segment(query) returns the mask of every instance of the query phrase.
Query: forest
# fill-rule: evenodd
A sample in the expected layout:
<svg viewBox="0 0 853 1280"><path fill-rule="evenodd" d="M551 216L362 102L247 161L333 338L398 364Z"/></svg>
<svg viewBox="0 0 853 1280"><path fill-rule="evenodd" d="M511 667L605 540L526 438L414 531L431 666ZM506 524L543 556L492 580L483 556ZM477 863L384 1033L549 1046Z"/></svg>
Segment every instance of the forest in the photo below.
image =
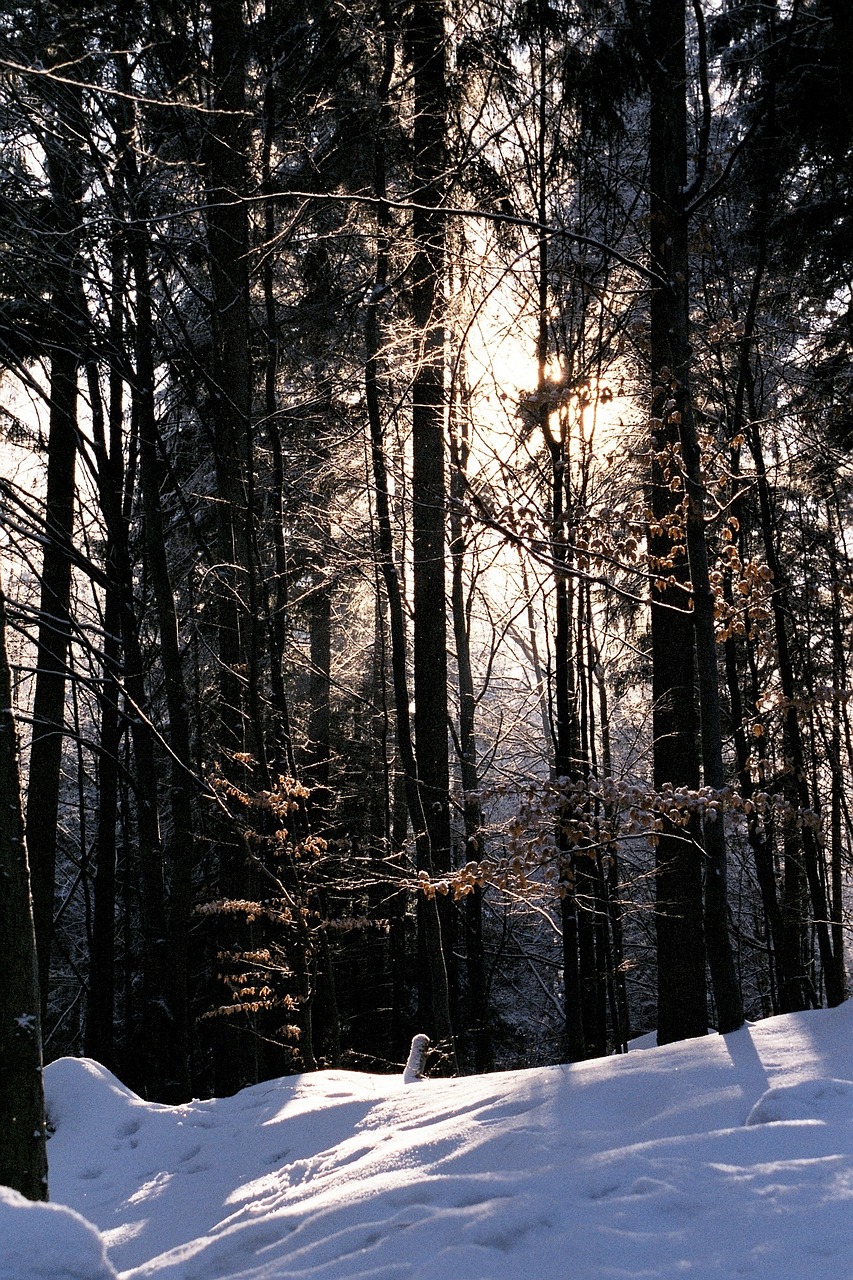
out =
<svg viewBox="0 0 853 1280"><path fill-rule="evenodd" d="M447 1076L602 1057L655 1027L661 1044L845 1000L851 874L850 541L853 428L853 12L840 0L81 0L0 2L0 786L0 944L9 960L0 1016L5 1095L34 1086L38 1057L91 1056L144 1098L175 1103L322 1066L399 1072L415 1032L430 1035L429 1072Z"/></svg>

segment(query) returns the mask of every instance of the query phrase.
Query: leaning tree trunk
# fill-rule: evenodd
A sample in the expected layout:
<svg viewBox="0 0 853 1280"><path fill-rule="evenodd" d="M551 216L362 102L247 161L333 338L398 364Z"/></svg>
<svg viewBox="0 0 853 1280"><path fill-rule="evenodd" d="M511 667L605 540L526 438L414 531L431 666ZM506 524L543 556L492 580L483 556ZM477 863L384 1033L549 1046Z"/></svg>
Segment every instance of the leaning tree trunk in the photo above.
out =
<svg viewBox="0 0 853 1280"><path fill-rule="evenodd" d="M40 1001L29 873L20 800L16 733L12 710L10 674L5 647L6 615L4 595L0 586L0 802L0 952L4 959L4 976L0 989L0 1182L33 1200L47 1200L47 1162L42 1071Z"/></svg>

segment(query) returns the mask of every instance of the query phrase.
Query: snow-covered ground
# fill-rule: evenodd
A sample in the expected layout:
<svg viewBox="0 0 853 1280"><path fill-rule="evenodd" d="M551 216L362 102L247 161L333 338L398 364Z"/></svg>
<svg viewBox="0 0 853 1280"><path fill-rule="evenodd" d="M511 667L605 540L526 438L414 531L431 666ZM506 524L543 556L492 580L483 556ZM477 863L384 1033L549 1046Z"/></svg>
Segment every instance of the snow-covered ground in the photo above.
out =
<svg viewBox="0 0 853 1280"><path fill-rule="evenodd" d="M719 1280L750 1276L776 1280L851 1280L853 1270L853 1012L853 1001L840 1009L772 1019L740 1031L573 1066L405 1085L400 1079L334 1071L267 1082L228 1098L172 1107L145 1103L92 1061L63 1059L45 1071L49 1113L56 1130L49 1144L52 1206L31 1206L9 1191L0 1195L0 1280L103 1280L115 1276L164 1280L345 1280Z"/></svg>

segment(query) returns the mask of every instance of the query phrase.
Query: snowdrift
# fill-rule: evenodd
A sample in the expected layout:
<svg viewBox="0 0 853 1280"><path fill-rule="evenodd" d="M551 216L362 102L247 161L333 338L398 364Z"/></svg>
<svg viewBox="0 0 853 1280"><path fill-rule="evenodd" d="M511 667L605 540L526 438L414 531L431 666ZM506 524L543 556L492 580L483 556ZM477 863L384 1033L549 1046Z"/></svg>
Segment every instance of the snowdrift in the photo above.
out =
<svg viewBox="0 0 853 1280"><path fill-rule="evenodd" d="M311 1277L339 1280L645 1280L730 1280L737 1275L779 1280L848 1280L853 1271L853 1001L839 1009L770 1019L737 1032L572 1066L412 1084L396 1078L332 1071L265 1082L232 1097L169 1107L143 1102L94 1061L63 1059L46 1069L48 1108L55 1131L49 1145L52 1205L32 1207L10 1192L0 1197L0 1280L143 1280L292 1280Z"/></svg>

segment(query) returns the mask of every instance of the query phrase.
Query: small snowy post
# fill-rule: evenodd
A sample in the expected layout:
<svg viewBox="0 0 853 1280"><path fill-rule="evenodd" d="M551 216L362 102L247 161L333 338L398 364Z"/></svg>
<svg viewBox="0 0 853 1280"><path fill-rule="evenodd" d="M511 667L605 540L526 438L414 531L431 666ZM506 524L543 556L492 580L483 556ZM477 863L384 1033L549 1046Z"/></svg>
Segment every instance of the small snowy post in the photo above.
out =
<svg viewBox="0 0 853 1280"><path fill-rule="evenodd" d="M410 1084L424 1079L423 1069L425 1056L430 1043L429 1037L424 1034L417 1034L413 1038L408 1059L403 1072L403 1080L405 1084Z"/></svg>

